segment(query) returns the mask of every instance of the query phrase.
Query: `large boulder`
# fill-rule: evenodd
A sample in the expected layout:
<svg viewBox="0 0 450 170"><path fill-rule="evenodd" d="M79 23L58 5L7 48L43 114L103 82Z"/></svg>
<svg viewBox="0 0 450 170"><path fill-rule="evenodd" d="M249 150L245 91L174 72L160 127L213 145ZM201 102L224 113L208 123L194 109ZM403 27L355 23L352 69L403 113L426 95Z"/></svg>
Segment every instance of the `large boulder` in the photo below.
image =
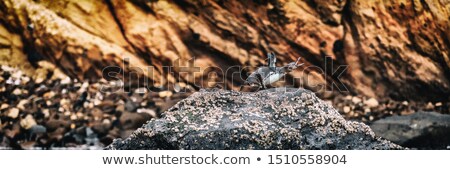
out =
<svg viewBox="0 0 450 170"><path fill-rule="evenodd" d="M401 147L388 141L375 136L370 127L362 123L347 121L329 104L321 100L308 90L291 88L275 88L252 93L248 92L240 92L214 89L208 90L202 90L181 101L164 113L161 119L153 119L126 139L117 139L106 149L401 149Z"/></svg>
<svg viewBox="0 0 450 170"><path fill-rule="evenodd" d="M399 116L399 115L389 117L376 121L370 126L376 134L393 142L400 145L412 148L423 149L450 149L450 115L441 114L434 112L418 112L410 115Z"/></svg>

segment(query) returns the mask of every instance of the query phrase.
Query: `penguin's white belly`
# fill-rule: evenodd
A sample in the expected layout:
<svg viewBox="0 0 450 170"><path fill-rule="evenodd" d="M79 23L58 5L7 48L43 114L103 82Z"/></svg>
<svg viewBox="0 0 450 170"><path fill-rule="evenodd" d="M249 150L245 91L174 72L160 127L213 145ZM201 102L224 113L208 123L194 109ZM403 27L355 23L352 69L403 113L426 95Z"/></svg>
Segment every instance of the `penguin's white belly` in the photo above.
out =
<svg viewBox="0 0 450 170"><path fill-rule="evenodd" d="M275 73L273 74L272 74L263 81L263 83L267 85L270 84L271 84L277 81L283 77L284 75L285 74Z"/></svg>

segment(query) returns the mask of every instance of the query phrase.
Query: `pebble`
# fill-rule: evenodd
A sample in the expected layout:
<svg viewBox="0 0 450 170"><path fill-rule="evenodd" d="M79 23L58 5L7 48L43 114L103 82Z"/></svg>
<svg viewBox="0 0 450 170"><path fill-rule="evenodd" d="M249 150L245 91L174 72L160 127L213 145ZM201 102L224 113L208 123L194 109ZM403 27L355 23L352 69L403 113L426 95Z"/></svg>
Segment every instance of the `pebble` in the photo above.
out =
<svg viewBox="0 0 450 170"><path fill-rule="evenodd" d="M141 87L142 88L138 88L133 92L139 94L143 94L148 92L147 88Z"/></svg>
<svg viewBox="0 0 450 170"><path fill-rule="evenodd" d="M133 102L131 100L127 100L127 102L125 104L125 110L130 112L134 112L137 108L137 105Z"/></svg>
<svg viewBox="0 0 450 170"><path fill-rule="evenodd" d="M31 133L36 134L42 134L47 132L47 131L46 127L45 127L41 125L34 125L29 129Z"/></svg>
<svg viewBox="0 0 450 170"><path fill-rule="evenodd" d="M73 120L77 120L77 118L78 118L76 114L72 114L71 116L70 114L70 119Z"/></svg>
<svg viewBox="0 0 450 170"><path fill-rule="evenodd" d="M426 110L430 110L434 109L434 105L430 102L429 101L425 107Z"/></svg>
<svg viewBox="0 0 450 170"><path fill-rule="evenodd" d="M437 107L438 107L442 106L442 102L438 102L434 105Z"/></svg>
<svg viewBox="0 0 450 170"><path fill-rule="evenodd" d="M18 108L13 108L9 109L9 111L7 112L7 116L14 119L18 117L19 113L20 112Z"/></svg>
<svg viewBox="0 0 450 170"><path fill-rule="evenodd" d="M43 113L45 118L48 118L50 115L49 109L42 109L42 113Z"/></svg>
<svg viewBox="0 0 450 170"><path fill-rule="evenodd" d="M348 106L344 106L343 109L344 113L349 113L351 110L352 109Z"/></svg>
<svg viewBox="0 0 450 170"><path fill-rule="evenodd" d="M94 106L100 105L102 102L102 101L98 99L94 99L94 103L93 101Z"/></svg>
<svg viewBox="0 0 450 170"><path fill-rule="evenodd" d="M38 77L35 79L35 83L40 84L44 81L44 78L40 77Z"/></svg>
<svg viewBox="0 0 450 170"><path fill-rule="evenodd" d="M9 105L5 103L2 103L0 107L0 110L3 110L9 107Z"/></svg>
<svg viewBox="0 0 450 170"><path fill-rule="evenodd" d="M346 97L345 95L345 100L351 100L353 97L349 95L347 95Z"/></svg>
<svg viewBox="0 0 450 170"><path fill-rule="evenodd" d="M141 109L137 109L138 114L139 113L143 113L148 114L152 117L155 118L157 118L157 115L155 111L151 109L139 108Z"/></svg>
<svg viewBox="0 0 450 170"><path fill-rule="evenodd" d="M22 81L24 85L25 84L28 83L31 79L28 77L22 77Z"/></svg>
<svg viewBox="0 0 450 170"><path fill-rule="evenodd" d="M360 103L362 101L361 98L355 96L352 98L352 102L355 104Z"/></svg>
<svg viewBox="0 0 450 170"><path fill-rule="evenodd" d="M56 94L52 91L51 91L44 93L43 97L45 98L43 99L50 99L54 97L55 95Z"/></svg>
<svg viewBox="0 0 450 170"><path fill-rule="evenodd" d="M18 108L23 111L24 111L26 110L25 106L28 102L28 100L24 99L22 101L21 99L17 105L17 109Z"/></svg>
<svg viewBox="0 0 450 170"><path fill-rule="evenodd" d="M16 88L12 93L15 95L21 95L22 94L22 90L18 88Z"/></svg>
<svg viewBox="0 0 450 170"><path fill-rule="evenodd" d="M170 91L162 91L158 93L158 94L160 98L164 98L172 96L174 94Z"/></svg>
<svg viewBox="0 0 450 170"><path fill-rule="evenodd" d="M177 91L177 93L181 91L181 88L179 84L177 84L179 83L175 84L173 88L176 93Z"/></svg>
<svg viewBox="0 0 450 170"><path fill-rule="evenodd" d="M35 120L32 115L28 115L20 121L20 126L25 129L29 129L35 125L37 124Z"/></svg>
<svg viewBox="0 0 450 170"><path fill-rule="evenodd" d="M408 106L406 105L409 105L408 101L404 101L403 100L402 105Z"/></svg>
<svg viewBox="0 0 450 170"><path fill-rule="evenodd" d="M364 104L370 108L373 108L378 106L379 104L379 103L375 98L371 98L369 99L365 101L364 100Z"/></svg>
<svg viewBox="0 0 450 170"><path fill-rule="evenodd" d="M71 83L72 82L70 78L71 77L66 77L60 81L61 84L66 85Z"/></svg>

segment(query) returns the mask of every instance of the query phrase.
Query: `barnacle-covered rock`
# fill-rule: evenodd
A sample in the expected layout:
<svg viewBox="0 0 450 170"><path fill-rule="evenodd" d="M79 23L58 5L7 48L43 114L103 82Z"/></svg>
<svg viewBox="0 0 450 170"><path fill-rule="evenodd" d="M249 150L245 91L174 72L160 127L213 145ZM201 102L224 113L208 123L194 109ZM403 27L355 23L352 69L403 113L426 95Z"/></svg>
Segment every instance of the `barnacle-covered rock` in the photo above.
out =
<svg viewBox="0 0 450 170"><path fill-rule="evenodd" d="M117 139L106 149L401 149L401 147L388 141L375 136L370 127L364 124L345 120L332 106L316 97L314 93L304 89L286 88L275 88L252 93L246 93L216 89L208 90L202 90L181 101L164 113L161 119L153 119L126 139Z"/></svg>

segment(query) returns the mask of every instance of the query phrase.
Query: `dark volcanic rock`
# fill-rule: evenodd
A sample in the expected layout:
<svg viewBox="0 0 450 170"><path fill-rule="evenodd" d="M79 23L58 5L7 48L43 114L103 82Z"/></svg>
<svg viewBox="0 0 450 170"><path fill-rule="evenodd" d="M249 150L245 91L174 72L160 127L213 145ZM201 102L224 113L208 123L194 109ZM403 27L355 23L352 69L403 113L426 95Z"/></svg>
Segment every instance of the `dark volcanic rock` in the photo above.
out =
<svg viewBox="0 0 450 170"><path fill-rule="evenodd" d="M117 139L106 149L401 149L401 147L386 140L376 137L369 126L357 122L347 121L329 104L325 103L308 90L277 88L251 93L245 93L222 90L202 90L181 101L167 111L163 113L161 119L153 119L141 128L135 131L131 136L124 140Z"/></svg>
<svg viewBox="0 0 450 170"><path fill-rule="evenodd" d="M404 116L394 116L379 120L374 122L371 127L376 134L385 138L400 145L413 148L424 149L447 149L450 145L450 115L446 115L433 112L418 112L413 114Z"/></svg>

